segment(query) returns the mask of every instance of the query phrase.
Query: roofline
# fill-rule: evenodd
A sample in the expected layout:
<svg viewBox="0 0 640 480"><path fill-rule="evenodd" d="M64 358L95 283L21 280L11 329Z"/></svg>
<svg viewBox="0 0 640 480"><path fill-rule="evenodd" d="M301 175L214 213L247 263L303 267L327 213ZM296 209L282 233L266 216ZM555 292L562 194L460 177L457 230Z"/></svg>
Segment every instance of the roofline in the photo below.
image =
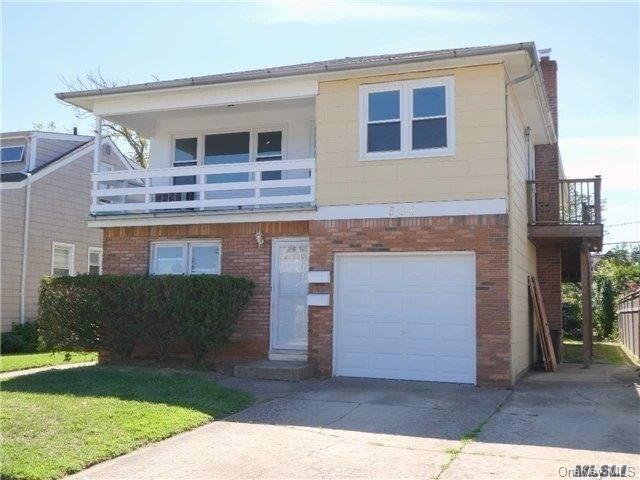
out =
<svg viewBox="0 0 640 480"><path fill-rule="evenodd" d="M20 181L12 182L0 182L0 190L19 189L27 185L27 178L31 184L41 178L42 178L93 150L96 138L92 136L90 140L65 153L53 160L37 168L30 172L24 172L28 176ZM122 163L124 167L130 170L137 169L127 158L120 150L109 136L102 137L101 145L108 143L112 145L117 154L118 160Z"/></svg>
<svg viewBox="0 0 640 480"><path fill-rule="evenodd" d="M152 91L195 86L203 86L237 82L291 77L303 75L355 70L383 66L395 65L425 61L443 60L522 51L528 52L535 66L539 63L538 54L533 41L506 45L443 50L433 52L417 52L413 54L398 54L405 56L382 55L361 63L352 62L358 58L348 58L335 61L317 62L281 67L246 71L242 72L194 77L183 79L161 81L129 85L111 88L55 93L56 97L61 100L86 97Z"/></svg>

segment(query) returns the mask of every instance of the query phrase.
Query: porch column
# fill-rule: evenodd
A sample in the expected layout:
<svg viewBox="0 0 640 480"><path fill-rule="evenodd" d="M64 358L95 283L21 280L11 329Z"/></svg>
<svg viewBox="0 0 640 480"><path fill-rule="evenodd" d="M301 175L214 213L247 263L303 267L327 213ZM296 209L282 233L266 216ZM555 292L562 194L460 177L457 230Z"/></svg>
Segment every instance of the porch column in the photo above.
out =
<svg viewBox="0 0 640 480"><path fill-rule="evenodd" d="M591 365L592 335L592 322L591 299L591 278L589 253L587 243L583 242L580 253L581 288L582 312L583 320L582 329L583 345L582 349L583 357L583 364L586 369Z"/></svg>
<svg viewBox="0 0 640 480"><path fill-rule="evenodd" d="M99 169L101 147L102 141L102 119L100 115L96 115L96 120L94 134L95 132L94 141L94 148L93 169L93 173L98 173L100 168ZM91 203L92 207L97 205L97 197L92 195ZM97 189L97 182L92 180L92 189ZM93 214L93 208L92 211Z"/></svg>

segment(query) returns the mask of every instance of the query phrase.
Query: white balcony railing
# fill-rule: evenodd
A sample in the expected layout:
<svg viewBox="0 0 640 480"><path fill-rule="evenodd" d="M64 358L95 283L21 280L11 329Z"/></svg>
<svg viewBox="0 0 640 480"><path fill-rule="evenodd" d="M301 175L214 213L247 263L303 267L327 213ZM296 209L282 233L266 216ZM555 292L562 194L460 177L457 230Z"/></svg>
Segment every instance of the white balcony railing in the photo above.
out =
<svg viewBox="0 0 640 480"><path fill-rule="evenodd" d="M92 173L93 184L91 213L95 215L110 214L145 213L170 211L229 210L305 206L315 205L315 159L301 159L213 165L134 170Z"/></svg>

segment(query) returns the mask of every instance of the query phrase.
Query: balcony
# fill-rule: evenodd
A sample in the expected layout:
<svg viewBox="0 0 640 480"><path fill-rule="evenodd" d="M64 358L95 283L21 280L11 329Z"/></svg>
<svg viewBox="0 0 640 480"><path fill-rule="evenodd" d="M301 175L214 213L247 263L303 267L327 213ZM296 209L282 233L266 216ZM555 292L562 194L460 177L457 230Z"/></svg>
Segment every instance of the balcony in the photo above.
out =
<svg viewBox="0 0 640 480"><path fill-rule="evenodd" d="M315 206L315 159L258 161L257 162L164 168L92 173L92 203L90 212L92 216L192 212L205 211L209 212L254 211L261 209L292 208L311 208Z"/></svg>
<svg viewBox="0 0 640 480"><path fill-rule="evenodd" d="M601 195L601 177L587 179L563 179L555 181L527 181L527 196L529 227L529 238L538 243L548 242L565 243L586 242L591 250L601 250L603 233Z"/></svg>

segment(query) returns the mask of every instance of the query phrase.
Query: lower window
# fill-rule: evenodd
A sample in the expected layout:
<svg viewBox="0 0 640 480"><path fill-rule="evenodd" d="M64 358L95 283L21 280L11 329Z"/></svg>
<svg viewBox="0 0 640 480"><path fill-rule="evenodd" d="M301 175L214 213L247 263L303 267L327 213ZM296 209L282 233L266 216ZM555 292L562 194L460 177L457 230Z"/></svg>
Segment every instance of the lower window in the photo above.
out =
<svg viewBox="0 0 640 480"><path fill-rule="evenodd" d="M97 247L89 247L88 252L88 273L92 275L102 275L102 249Z"/></svg>
<svg viewBox="0 0 640 480"><path fill-rule="evenodd" d="M73 244L69 244L56 242L53 242L52 251L51 275L57 277L74 275L74 252L75 248Z"/></svg>
<svg viewBox="0 0 640 480"><path fill-rule="evenodd" d="M220 241L197 241L175 242L157 242L152 244L152 259L149 273L158 275L167 274L181 275L204 274L211 274L215 275L220 274L220 266L221 250Z"/></svg>

